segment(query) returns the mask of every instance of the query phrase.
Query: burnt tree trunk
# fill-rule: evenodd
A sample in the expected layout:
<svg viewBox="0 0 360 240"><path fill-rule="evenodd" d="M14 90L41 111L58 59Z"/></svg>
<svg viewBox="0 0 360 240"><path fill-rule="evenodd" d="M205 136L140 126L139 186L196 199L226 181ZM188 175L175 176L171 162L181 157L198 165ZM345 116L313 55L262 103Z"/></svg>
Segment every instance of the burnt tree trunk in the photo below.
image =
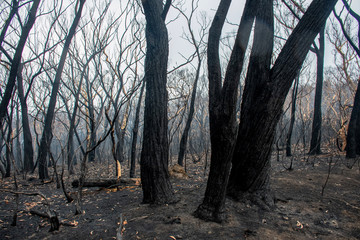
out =
<svg viewBox="0 0 360 240"><path fill-rule="evenodd" d="M265 186L268 181L267 173L270 166L266 161L262 162L256 160L264 155L269 155L274 138L276 122L270 121L280 113L274 111L266 104L272 93L268 89L271 59L273 48L274 29L273 24L273 4L271 0L264 0L257 10L253 45L250 57L247 76L246 75L241 111L240 123L236 148L233 158L233 166L229 181L228 191L228 195L237 198L235 188L237 191L239 183L241 188L251 183L252 179L243 178L245 174L254 173L255 168L259 175L257 178L259 187ZM264 131L264 124L269 124L272 131ZM242 157L248 155L244 161L239 161ZM235 178L241 178L242 182L236 181ZM262 176L263 172L267 175Z"/></svg>
<svg viewBox="0 0 360 240"><path fill-rule="evenodd" d="M8 129L6 143L6 155L5 153L6 163L5 173L4 177L6 178L11 176L11 157L13 153L13 148L12 129L12 125L13 111L11 108L11 112L8 119L9 121L8 125ZM16 167L14 164L13 168L15 169Z"/></svg>
<svg viewBox="0 0 360 240"><path fill-rule="evenodd" d="M11 63L11 67L7 84L6 85L5 91L2 97L2 100L0 104L0 129L2 129L3 120L6 116L7 110L8 105L10 101L15 84L19 66L21 61L22 53L29 34L32 27L36 19L36 15L40 0L34 0L31 8L28 15L28 19L22 30L18 44L16 48L14 56ZM3 39L5 36L5 29L3 29L1 36ZM18 9L17 5L15 8ZM2 36L3 34L4 32L4 36Z"/></svg>
<svg viewBox="0 0 360 240"><path fill-rule="evenodd" d="M2 27L1 33L0 36L0 47L1 47L3 42L5 38L6 33L8 29L13 18L17 12L19 7L19 2L16 0L12 0L12 5L11 9L9 13L9 15L4 24Z"/></svg>
<svg viewBox="0 0 360 240"><path fill-rule="evenodd" d="M198 62L196 70L196 73L193 85L193 88L191 96L189 113L183 133L181 137L180 143L180 147L178 157L178 163L180 166L184 166L184 159L187 147L188 137L195 110L195 104L197 89L197 85L200 77L200 73L201 69L202 59L200 51L200 45L195 38L193 31L191 28L191 22L192 16L191 14L190 18L187 18L189 33L190 31L191 40L195 48L195 52L197 56ZM185 164L186 166L186 161Z"/></svg>
<svg viewBox="0 0 360 240"><path fill-rule="evenodd" d="M164 8L162 0L144 0L142 3L144 9L146 21L146 38L147 46L145 62L145 72L146 94L145 101L143 141L140 166L141 166L141 180L143 192L143 202L155 204L170 203L176 201L169 177L168 166L168 158L169 150L167 129L168 130L167 108L168 96L166 87L167 79L167 69L169 49L168 40L168 35L165 23L166 14L171 1L167 0Z"/></svg>
<svg viewBox="0 0 360 240"><path fill-rule="evenodd" d="M322 115L321 107L322 99L323 78L324 66L325 43L325 25L321 30L320 34L319 43L319 49L316 50L317 62L317 75L315 95L314 109L314 113L312 127L312 133L311 138L310 149L309 154L312 155L321 154L321 137Z"/></svg>
<svg viewBox="0 0 360 240"><path fill-rule="evenodd" d="M296 102L297 98L300 74L300 70L298 74L296 77L292 93L291 112L290 124L288 132L286 136L286 156L292 156L292 146L291 141L294 125L295 121L296 107Z"/></svg>
<svg viewBox="0 0 360 240"><path fill-rule="evenodd" d="M273 201L269 193L270 185L270 155L274 139L276 126L282 113L283 105L288 92L317 34L320 32L326 21L337 0L314 0L288 39L273 66L267 79L261 82L255 80L246 82L241 112L241 119L236 147L232 163L232 168L228 188L228 194L235 199L241 199L247 196L254 199L272 205ZM266 69L253 73L248 71L249 74L256 74L260 77L266 74Z"/></svg>
<svg viewBox="0 0 360 240"><path fill-rule="evenodd" d="M52 124L55 112L55 108L57 95L59 90L61 77L69 47L72 39L75 34L75 30L80 20L82 11L85 1L86 0L80 0L77 12L68 34L66 38L55 77L53 84L53 86L49 104L47 112L45 118L45 123L43 132L40 143L38 155L39 173L39 179L45 179L49 178L47 166L46 162L48 153L50 147L52 136Z"/></svg>
<svg viewBox="0 0 360 240"><path fill-rule="evenodd" d="M355 95L353 107L348 127L348 129L346 141L347 145L346 146L346 157L349 158L355 158L358 150L357 149L358 128L360 116L360 81L358 81L358 84L357 89Z"/></svg>
<svg viewBox="0 0 360 240"><path fill-rule="evenodd" d="M132 139L131 152L130 171L130 178L134 178L135 177L136 163L136 150L138 134L139 125L140 115L141 104L144 91L145 87L145 83L143 82L141 87L140 94L138 102L136 109L134 125L133 130Z"/></svg>
<svg viewBox="0 0 360 240"><path fill-rule="evenodd" d="M218 222L222 222L226 217L224 210L225 206L226 187L228 182L231 164L232 155L236 140L236 104L238 96L238 89L240 77L244 61L245 52L247 47L254 18L252 2L255 1L247 0L244 12L238 30L234 46L230 58L223 84L222 84L220 60L219 55L219 44L221 33L224 23L231 1L227 0L222 0L219 6L209 32L208 49L209 93L210 134L211 146L212 152L210 170L204 199L193 215L205 220Z"/></svg>
<svg viewBox="0 0 360 240"><path fill-rule="evenodd" d="M17 78L18 84L18 94L20 102L21 108L22 121L23 133L23 138L24 144L23 142L24 150L24 157L23 161L24 171L32 171L34 167L34 152L33 148L32 137L28 116L28 109L26 99L24 93L23 85L22 68L22 63L19 67L19 69Z"/></svg>
<svg viewBox="0 0 360 240"><path fill-rule="evenodd" d="M93 102L92 88L92 84L88 78L88 76L85 76L86 80L87 101L87 106L88 120L88 124L87 129L89 132L88 145L90 149L94 147L96 143L97 134L96 133L96 125L95 114L95 110ZM95 160L96 155L96 151L95 149L89 153L88 157L88 161L90 162L94 162Z"/></svg>

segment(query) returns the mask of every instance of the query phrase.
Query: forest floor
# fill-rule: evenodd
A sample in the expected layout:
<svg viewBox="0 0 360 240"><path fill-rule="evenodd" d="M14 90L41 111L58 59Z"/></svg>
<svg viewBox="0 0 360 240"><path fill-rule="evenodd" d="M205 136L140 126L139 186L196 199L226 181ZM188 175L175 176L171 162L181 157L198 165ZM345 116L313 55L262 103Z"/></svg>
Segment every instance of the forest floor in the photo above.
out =
<svg viewBox="0 0 360 240"><path fill-rule="evenodd" d="M45 213L45 202L41 197L20 195L18 199L18 214L16 227L11 225L16 206L16 196L0 190L0 239L115 239L120 223L120 215L123 228L122 239L194 239L198 240L203 239L360 239L360 167L359 160L353 161L346 160L343 156L327 154L316 157L293 157L293 171L286 170L290 165L291 158L280 157L280 161L272 160L272 187L276 201L276 208L270 211L263 209L249 202L236 202L228 199L226 203L227 221L221 224L203 221L193 217L193 213L202 200L206 185L206 178L204 174L204 163L188 164L187 169L189 179L172 178L172 183L180 202L171 205L153 206L141 203L143 190L137 185L124 185L117 188L104 189L100 188L85 188L83 198L83 214L75 215L75 203L67 203L61 189L57 189L55 182L43 184L38 180L26 181L17 176L18 191L41 192L48 200L51 210L55 211L63 224L58 231L49 232L50 227L49 220L29 213L33 210ZM108 178L114 176L112 164L88 164L88 178ZM0 180L0 189L14 189L14 177ZM68 191L77 192L70 184L76 176L65 177ZM124 167L124 178L129 170Z"/></svg>

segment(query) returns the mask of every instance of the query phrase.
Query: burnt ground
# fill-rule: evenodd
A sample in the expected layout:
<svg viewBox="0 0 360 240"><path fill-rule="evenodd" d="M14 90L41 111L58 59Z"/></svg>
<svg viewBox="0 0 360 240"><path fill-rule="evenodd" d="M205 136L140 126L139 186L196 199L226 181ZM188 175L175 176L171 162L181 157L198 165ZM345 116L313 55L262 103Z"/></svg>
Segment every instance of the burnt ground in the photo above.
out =
<svg viewBox="0 0 360 240"><path fill-rule="evenodd" d="M67 203L61 189L57 189L55 182L43 184L38 180L29 181L21 180L21 176L17 177L19 191L40 192L47 197L51 209L56 212L61 222L66 223L57 231L49 232L50 227L49 220L30 213L31 209L45 213L46 209L42 197L19 195L17 226L11 226L16 204L15 194L0 191L0 239L115 239L121 216L123 225L123 239L275 239L360 239L360 161L348 161L342 156L323 155L314 158L304 157L293 158L293 171L285 169L290 165L291 158L283 158L279 161L273 160L272 187L276 200L276 208L269 211L247 202L236 202L228 199L226 205L228 220L221 224L206 222L193 217L192 213L201 202L205 190L204 163L188 164L188 179L172 178L173 186L180 201L172 205L153 206L141 204L142 192L140 186L126 185L111 189L91 188L84 188L83 205L84 214L75 215L75 203ZM95 178L113 177L112 165L100 164L89 165L88 176ZM14 178L0 180L0 189L14 189ZM69 191L77 191L69 185L75 176L67 177L65 179ZM128 171L125 166L124 173L125 178Z"/></svg>

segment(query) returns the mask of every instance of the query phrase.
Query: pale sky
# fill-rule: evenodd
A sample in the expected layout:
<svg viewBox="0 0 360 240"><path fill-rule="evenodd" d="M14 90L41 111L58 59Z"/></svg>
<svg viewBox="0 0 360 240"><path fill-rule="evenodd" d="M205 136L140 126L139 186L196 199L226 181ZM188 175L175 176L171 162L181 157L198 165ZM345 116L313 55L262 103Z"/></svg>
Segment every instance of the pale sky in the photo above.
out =
<svg viewBox="0 0 360 240"><path fill-rule="evenodd" d="M170 69L175 65L179 64L183 62L183 58L180 56L179 52L183 55L187 56L193 53L193 47L185 42L185 41L179 37L182 35L183 29L187 30L185 25L182 25L183 20L178 19L174 22L168 24L168 28L170 41L170 46L169 69ZM232 3L227 18L229 22L236 24L240 22L241 17L245 0L232 1ZM199 6L198 11L204 11L207 13L209 20L213 18L217 8L220 0L199 0ZM360 0L353 0L351 5L353 9L356 12L360 14ZM227 32L236 31L236 27L227 24L223 32L223 36ZM173 18L177 13L175 9L171 9L169 12L168 19ZM326 64L328 65L333 63L330 57L326 56L327 61ZM339 1L337 6L342 6L341 0ZM190 0L185 0L186 2L190 4ZM327 56L331 52L327 51ZM193 22L196 24L196 21ZM187 8L190 9L190 7Z"/></svg>

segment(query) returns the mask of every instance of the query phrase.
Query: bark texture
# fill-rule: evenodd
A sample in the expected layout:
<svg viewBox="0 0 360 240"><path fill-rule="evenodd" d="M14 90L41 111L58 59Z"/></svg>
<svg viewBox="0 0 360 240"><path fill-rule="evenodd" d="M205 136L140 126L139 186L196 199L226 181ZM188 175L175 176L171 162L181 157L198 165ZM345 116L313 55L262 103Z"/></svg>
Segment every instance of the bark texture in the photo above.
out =
<svg viewBox="0 0 360 240"><path fill-rule="evenodd" d="M267 68L250 70L255 61L251 59L248 74L257 74L259 77L247 77L250 81L246 81L241 111L241 120L239 128L237 144L232 163L233 163L228 187L228 194L232 197L238 199L248 196L257 200L265 201L269 206L273 204L272 198L269 192L270 185L269 181L270 165L270 157L276 126L282 113L283 105L288 92L316 36L324 25L337 0L314 0L288 39L269 73L267 77ZM254 47L256 47L256 39L254 39ZM257 36L255 27L255 37ZM263 79L263 81L258 81L258 79ZM263 41L264 37L260 40Z"/></svg>
<svg viewBox="0 0 360 240"><path fill-rule="evenodd" d="M163 6L163 0L143 0L142 2L146 19L146 39L147 47L145 63L145 73L146 93L145 102L143 142L141 156L141 178L143 193L143 202L155 204L170 203L176 201L174 193L170 182L168 168L168 154L169 150L167 129L168 131L167 106L168 96L166 87L167 77L167 67L169 50L168 39L168 35L165 23L165 16Z"/></svg>
<svg viewBox="0 0 360 240"><path fill-rule="evenodd" d="M222 84L220 60L219 55L219 43L222 29L231 1L223 0L220 3L209 32L208 49L209 102L211 150L212 149L210 170L204 200L194 213L195 216L205 220L218 222L222 222L226 217L224 210L225 206L225 195L230 171L232 155L236 140L236 105L240 75L243 65L245 53L254 19L252 8L254 1L248 0L246 4L228 66L223 84Z"/></svg>

